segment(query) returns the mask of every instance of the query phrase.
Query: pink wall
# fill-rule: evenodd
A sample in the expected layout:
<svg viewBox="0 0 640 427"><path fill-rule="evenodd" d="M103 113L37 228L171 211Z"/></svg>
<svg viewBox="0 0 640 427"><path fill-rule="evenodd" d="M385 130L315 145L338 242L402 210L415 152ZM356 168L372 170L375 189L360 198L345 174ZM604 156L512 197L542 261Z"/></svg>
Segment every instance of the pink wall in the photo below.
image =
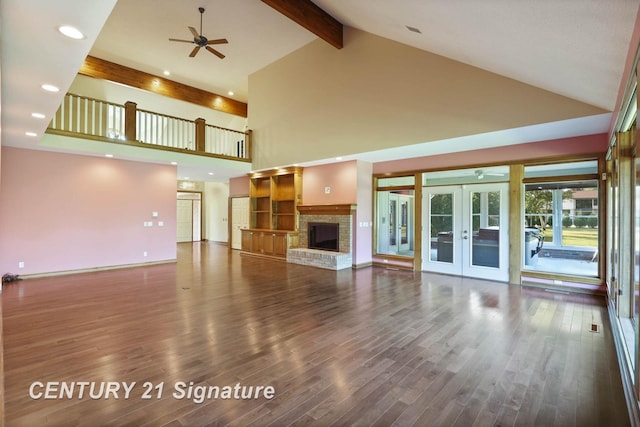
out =
<svg viewBox="0 0 640 427"><path fill-rule="evenodd" d="M373 174L413 171L441 168L466 167L478 165L504 163L567 156L573 156L583 154L603 153L607 150L608 142L606 133L579 137L567 138L477 150L466 151L454 153L420 157L409 159L375 163L373 169Z"/></svg>
<svg viewBox="0 0 640 427"><path fill-rule="evenodd" d="M64 154L3 147L2 154L0 205L0 272L25 275L170 260L176 259L176 167L104 158ZM153 227L144 227L144 222L153 221ZM18 269L18 262L24 262L24 268ZM164 227L158 227L158 221L164 221ZM154 211L159 213L157 219L151 215ZM144 258L143 251L149 252Z"/></svg>
<svg viewBox="0 0 640 427"><path fill-rule="evenodd" d="M357 174L358 174L356 161L343 162L303 168L303 205L340 204L357 204ZM330 187L330 194L325 193L325 187Z"/></svg>
<svg viewBox="0 0 640 427"><path fill-rule="evenodd" d="M371 262L372 244L372 163L358 161L350 161L305 168L303 172L303 205L344 204L353 204L358 205L353 220L353 265L365 265ZM325 187L330 187L330 194L325 193Z"/></svg>
<svg viewBox="0 0 640 427"><path fill-rule="evenodd" d="M245 196L249 196L250 184L250 180L248 176L244 176L236 178L231 178L229 181L229 193L230 197Z"/></svg>

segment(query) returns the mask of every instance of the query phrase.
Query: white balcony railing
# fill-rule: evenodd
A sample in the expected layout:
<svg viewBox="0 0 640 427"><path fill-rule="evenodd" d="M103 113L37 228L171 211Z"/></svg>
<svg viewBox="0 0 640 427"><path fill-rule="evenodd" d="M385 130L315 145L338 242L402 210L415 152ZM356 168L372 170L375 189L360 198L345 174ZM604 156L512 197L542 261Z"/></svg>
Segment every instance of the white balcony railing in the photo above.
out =
<svg viewBox="0 0 640 427"><path fill-rule="evenodd" d="M144 110L138 110L135 103L131 102L122 105L72 94L67 94L50 124L47 132L102 140L112 142L146 145L155 148L171 150L187 151L197 154L246 161L251 161L250 137L252 132L242 132L207 124L203 119L189 120Z"/></svg>

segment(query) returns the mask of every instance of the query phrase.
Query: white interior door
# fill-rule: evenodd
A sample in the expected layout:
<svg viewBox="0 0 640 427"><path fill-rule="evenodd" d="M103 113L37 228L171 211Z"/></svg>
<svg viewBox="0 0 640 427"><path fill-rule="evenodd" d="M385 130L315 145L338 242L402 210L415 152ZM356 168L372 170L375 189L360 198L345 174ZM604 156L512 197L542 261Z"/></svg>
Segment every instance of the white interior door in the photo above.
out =
<svg viewBox="0 0 640 427"><path fill-rule="evenodd" d="M231 210L232 214L231 223L231 247L234 249L241 249L241 230L244 229L249 228L249 197L231 198Z"/></svg>
<svg viewBox="0 0 640 427"><path fill-rule="evenodd" d="M201 205L202 196L201 193L183 192L177 192L177 242L188 242L201 241L202 226Z"/></svg>
<svg viewBox="0 0 640 427"><path fill-rule="evenodd" d="M176 223L177 227L177 242L193 242L193 204L191 199L177 199L177 219Z"/></svg>
<svg viewBox="0 0 640 427"><path fill-rule="evenodd" d="M493 184L431 187L423 188L423 258L422 262L423 270L495 280L508 281L508 183Z"/></svg>

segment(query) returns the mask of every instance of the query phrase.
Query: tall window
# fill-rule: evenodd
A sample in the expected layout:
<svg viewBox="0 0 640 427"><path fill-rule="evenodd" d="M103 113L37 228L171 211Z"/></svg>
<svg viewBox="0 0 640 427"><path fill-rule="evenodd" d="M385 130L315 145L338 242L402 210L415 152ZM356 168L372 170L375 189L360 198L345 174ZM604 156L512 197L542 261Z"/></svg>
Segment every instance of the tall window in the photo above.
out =
<svg viewBox="0 0 640 427"><path fill-rule="evenodd" d="M525 228L524 269L560 274L598 277L599 246L598 195L597 161L556 165L525 167Z"/></svg>

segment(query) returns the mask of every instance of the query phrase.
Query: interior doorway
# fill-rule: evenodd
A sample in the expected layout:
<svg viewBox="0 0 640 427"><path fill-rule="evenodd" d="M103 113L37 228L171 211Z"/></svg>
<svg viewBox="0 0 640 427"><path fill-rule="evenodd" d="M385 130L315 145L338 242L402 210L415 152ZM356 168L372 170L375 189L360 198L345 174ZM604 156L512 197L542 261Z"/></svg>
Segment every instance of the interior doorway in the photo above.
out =
<svg viewBox="0 0 640 427"><path fill-rule="evenodd" d="M242 235L241 230L249 228L250 224L249 219L249 203L250 197L235 197L231 199L231 249L241 249L241 239Z"/></svg>
<svg viewBox="0 0 640 427"><path fill-rule="evenodd" d="M202 240L202 194L199 192L177 192L177 218L176 222L177 234L177 242L193 242Z"/></svg>
<svg viewBox="0 0 640 427"><path fill-rule="evenodd" d="M504 281L508 281L508 183L498 183L496 184L483 184L424 187L423 194L423 249L422 269L427 271Z"/></svg>

